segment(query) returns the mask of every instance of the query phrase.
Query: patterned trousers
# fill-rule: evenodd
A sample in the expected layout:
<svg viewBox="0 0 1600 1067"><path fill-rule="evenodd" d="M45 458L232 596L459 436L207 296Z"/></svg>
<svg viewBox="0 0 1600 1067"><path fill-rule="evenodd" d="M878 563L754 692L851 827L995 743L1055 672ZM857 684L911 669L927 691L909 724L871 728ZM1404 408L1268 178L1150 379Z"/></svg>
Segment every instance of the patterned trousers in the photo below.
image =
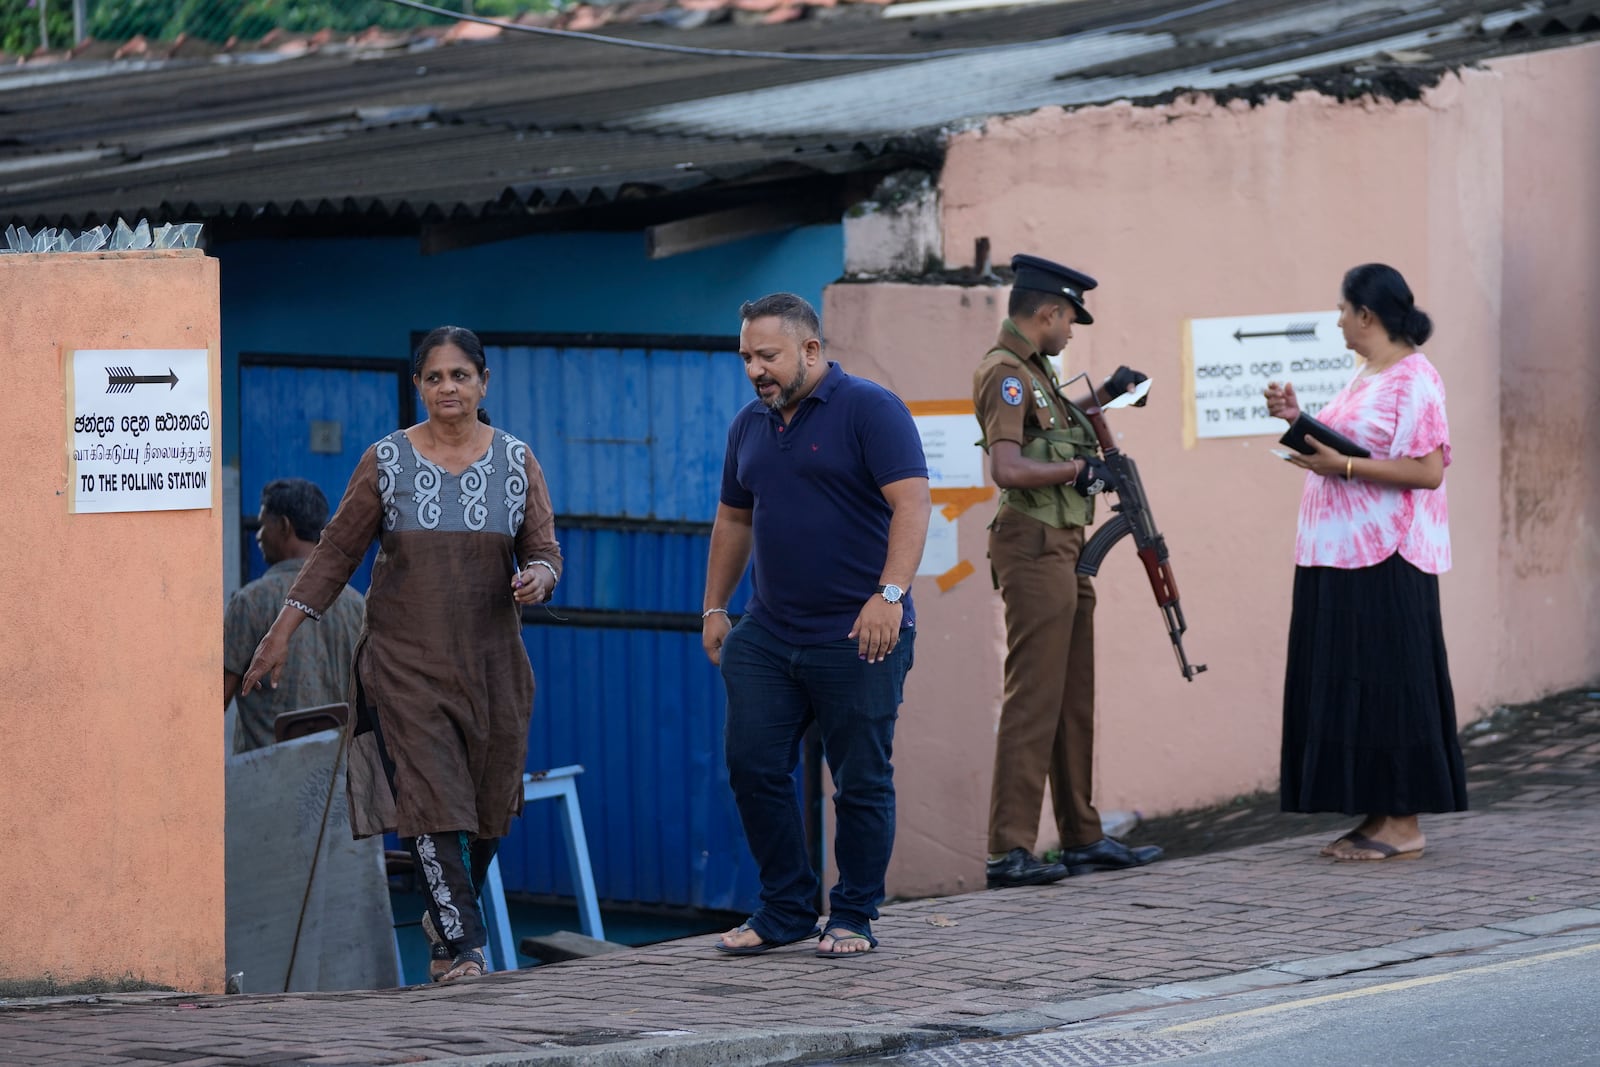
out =
<svg viewBox="0 0 1600 1067"><path fill-rule="evenodd" d="M435 927L444 938L455 955L487 945L487 924L480 901L489 866L498 849L499 838L483 839L462 831L423 834L401 838L401 844L411 855L421 884L428 898L428 911ZM378 709L368 706L368 712L385 772L392 791L396 767L385 744Z"/></svg>

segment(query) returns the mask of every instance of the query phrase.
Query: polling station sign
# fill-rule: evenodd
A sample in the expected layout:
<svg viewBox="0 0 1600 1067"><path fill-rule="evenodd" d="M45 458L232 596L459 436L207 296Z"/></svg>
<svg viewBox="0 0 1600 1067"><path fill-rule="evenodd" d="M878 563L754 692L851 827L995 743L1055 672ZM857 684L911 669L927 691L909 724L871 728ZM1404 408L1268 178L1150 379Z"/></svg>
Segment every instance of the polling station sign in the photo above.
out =
<svg viewBox="0 0 1600 1067"><path fill-rule="evenodd" d="M66 368L70 393L68 434L69 508L78 513L207 509L212 506L215 465L212 441L217 414L211 409L210 356L206 349L82 349L69 352Z"/></svg>
<svg viewBox="0 0 1600 1067"><path fill-rule="evenodd" d="M1263 391L1270 381L1293 383L1303 411L1314 416L1356 374L1357 356L1346 347L1337 324L1337 311L1196 319L1188 321L1188 348L1191 358L1195 437L1208 438L1282 434L1285 424L1267 414Z"/></svg>

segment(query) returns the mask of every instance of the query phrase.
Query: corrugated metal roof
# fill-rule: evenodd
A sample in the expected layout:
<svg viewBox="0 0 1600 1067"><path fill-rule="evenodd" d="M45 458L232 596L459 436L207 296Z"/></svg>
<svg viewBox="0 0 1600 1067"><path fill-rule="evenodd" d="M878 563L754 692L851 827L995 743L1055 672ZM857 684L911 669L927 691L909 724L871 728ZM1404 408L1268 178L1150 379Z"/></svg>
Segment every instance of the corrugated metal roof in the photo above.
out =
<svg viewBox="0 0 1600 1067"><path fill-rule="evenodd" d="M37 171L14 172L0 187L10 217L33 205L38 214L81 217L92 223L114 214L155 218L288 217L335 214L432 219L480 217L515 208L566 207L650 193L672 193L786 168L836 174L864 167L874 156L873 146L701 140L689 145L680 137L605 131L528 131L460 124L367 128L353 120L309 128L292 136L205 147L129 159L118 153L85 165L80 159L41 177Z"/></svg>
<svg viewBox="0 0 1600 1067"><path fill-rule="evenodd" d="M885 20L860 4L786 25L628 26L609 31L637 39L711 48L875 55L980 49L942 58L831 63L634 52L592 42L506 36L490 42L356 45L289 58L259 55L119 64L85 60L0 72L0 224L83 226L119 215L226 222L239 234L258 224L306 230L329 220L407 233L433 219L552 219L551 225L625 225L702 210L721 199L799 195L906 164L937 165L941 129L990 115L1200 89L1224 90L1338 76L1353 93L1384 84L1384 72L1403 71L1414 85L1450 66L1600 34L1600 2L1544 4L1447 0L1345 0L1290 4L1275 0L1081 0L994 11Z"/></svg>
<svg viewBox="0 0 1600 1067"><path fill-rule="evenodd" d="M830 133L849 128L875 133L945 125L961 119L1027 109L1059 101L1063 87L1054 80L1059 72L1111 64L1171 50L1175 42L1168 34L1136 34L1090 35L974 55L930 60L916 64L832 76L801 83L662 105L619 117L613 124L632 129L667 131L696 136L747 136L758 130L781 135Z"/></svg>
<svg viewBox="0 0 1600 1067"><path fill-rule="evenodd" d="M619 126L705 136L741 136L757 130L796 137L848 130L860 134L943 126L1002 113L1159 96L1179 89L1212 90L1331 70L1357 62L1393 63L1392 55L1406 52L1412 65L1430 57L1433 49L1485 51L1486 42L1476 22L1463 16L1492 6L1385 0L1326 0L1235 15L1235 20L1219 24L1217 9L1164 22L1136 32L1090 32L1063 40L869 71L844 73L800 84L657 105L619 119Z"/></svg>

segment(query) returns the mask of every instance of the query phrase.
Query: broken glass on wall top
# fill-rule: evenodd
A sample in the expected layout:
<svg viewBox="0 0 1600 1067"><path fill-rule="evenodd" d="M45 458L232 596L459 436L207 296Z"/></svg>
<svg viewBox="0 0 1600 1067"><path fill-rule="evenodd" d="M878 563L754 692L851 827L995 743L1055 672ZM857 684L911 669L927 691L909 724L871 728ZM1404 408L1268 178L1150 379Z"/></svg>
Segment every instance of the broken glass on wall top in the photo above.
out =
<svg viewBox="0 0 1600 1067"><path fill-rule="evenodd" d="M197 247L202 229L202 223L165 223L152 227L147 219L140 219L136 227L129 227L125 220L119 218L114 226L102 225L74 234L69 229L49 227L34 233L26 227L7 225L0 253L81 252L157 249L184 249Z"/></svg>

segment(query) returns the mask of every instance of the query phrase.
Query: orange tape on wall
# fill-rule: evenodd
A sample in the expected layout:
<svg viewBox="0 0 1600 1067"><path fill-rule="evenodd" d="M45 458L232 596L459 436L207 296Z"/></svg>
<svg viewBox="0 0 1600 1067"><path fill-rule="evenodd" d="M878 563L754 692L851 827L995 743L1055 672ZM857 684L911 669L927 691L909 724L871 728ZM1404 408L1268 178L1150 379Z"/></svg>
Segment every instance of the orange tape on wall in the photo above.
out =
<svg viewBox="0 0 1600 1067"><path fill-rule="evenodd" d="M975 569L970 561L963 560L953 568L938 576L936 583L942 592L947 592L961 581L975 573Z"/></svg>
<svg viewBox="0 0 1600 1067"><path fill-rule="evenodd" d="M935 488L930 491L931 502L935 505L943 505L942 514L948 521L954 521L966 510L972 506L992 498L996 494L993 485L968 488Z"/></svg>

